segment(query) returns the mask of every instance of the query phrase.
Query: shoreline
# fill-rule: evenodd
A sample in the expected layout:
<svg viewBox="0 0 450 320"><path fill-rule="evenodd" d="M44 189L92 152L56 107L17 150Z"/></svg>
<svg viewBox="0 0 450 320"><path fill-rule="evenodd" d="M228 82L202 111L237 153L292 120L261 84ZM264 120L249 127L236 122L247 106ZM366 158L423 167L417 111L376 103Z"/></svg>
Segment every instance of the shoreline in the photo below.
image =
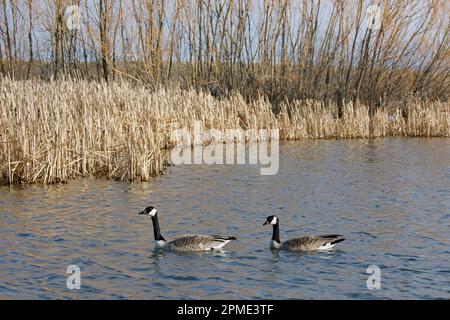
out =
<svg viewBox="0 0 450 320"><path fill-rule="evenodd" d="M369 107L359 103L345 103L340 110L336 103L328 102L294 100L280 104L278 113L274 112L269 101L262 97L248 104L238 93L224 100L217 100L209 94L193 90L167 89L162 87L156 91L123 83L99 83L84 81L17 81L3 78L0 93L0 144L0 185L23 184L46 184L63 183L74 178L99 177L123 181L147 181L164 172L165 163L164 153L169 153L175 143L172 134L176 129L184 128L192 136L195 122L201 120L206 129L215 129L225 137L228 129L248 130L279 129L279 141L310 139L369 139L391 137L450 137L450 102L408 101L405 108L394 104L377 109L373 115L369 116ZM405 109L408 117L404 117Z"/></svg>

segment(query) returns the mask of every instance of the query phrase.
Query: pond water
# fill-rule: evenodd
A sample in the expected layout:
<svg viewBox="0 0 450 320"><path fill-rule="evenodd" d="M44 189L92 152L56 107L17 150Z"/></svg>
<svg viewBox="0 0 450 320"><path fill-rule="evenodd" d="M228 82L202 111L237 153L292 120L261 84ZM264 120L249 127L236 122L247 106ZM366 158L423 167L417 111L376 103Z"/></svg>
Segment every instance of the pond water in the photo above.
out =
<svg viewBox="0 0 450 320"><path fill-rule="evenodd" d="M0 188L0 298L24 298L39 299L62 298L85 299L286 299L347 299L450 298L450 139L390 139L378 140L341 140L280 142L279 174L272 176L261 176L257 165L182 165L169 168L166 174L149 183L130 184L111 181L91 180L72 181L67 185ZM167 238L189 233L234 235L239 239L229 244L223 253L181 253L155 251L150 217L136 214L149 204L158 208L162 233ZM345 235L346 241L339 243L334 251L310 253L271 252L268 248L271 232L270 226L262 226L267 216L272 214L280 216L281 240L308 234L338 233ZM81 271L81 290L69 290L66 286L68 265L77 265ZM381 290L368 290L366 269L372 265L379 266Z"/></svg>

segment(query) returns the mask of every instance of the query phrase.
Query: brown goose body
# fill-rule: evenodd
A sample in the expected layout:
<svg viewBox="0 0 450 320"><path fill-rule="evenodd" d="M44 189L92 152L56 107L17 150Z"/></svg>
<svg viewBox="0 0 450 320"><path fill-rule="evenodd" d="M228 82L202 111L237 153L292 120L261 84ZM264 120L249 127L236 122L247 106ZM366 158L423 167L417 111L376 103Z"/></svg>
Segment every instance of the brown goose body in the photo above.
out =
<svg viewBox="0 0 450 320"><path fill-rule="evenodd" d="M168 241L161 246L167 249L175 251L196 251L219 250L229 242L236 239L235 237L227 236L213 235L209 236L205 235L185 235L178 238Z"/></svg>
<svg viewBox="0 0 450 320"><path fill-rule="evenodd" d="M281 243L279 249L283 250L292 251L301 251L322 250L326 250L331 249L336 243L346 240L340 235L322 235L320 236L306 236L292 239L285 241Z"/></svg>

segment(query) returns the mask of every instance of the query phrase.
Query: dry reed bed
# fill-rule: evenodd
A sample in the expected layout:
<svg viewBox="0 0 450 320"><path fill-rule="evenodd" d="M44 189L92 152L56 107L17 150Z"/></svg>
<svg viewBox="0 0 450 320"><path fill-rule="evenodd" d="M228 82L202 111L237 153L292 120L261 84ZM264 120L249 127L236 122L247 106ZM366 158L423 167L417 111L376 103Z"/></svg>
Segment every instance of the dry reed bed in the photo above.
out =
<svg viewBox="0 0 450 320"><path fill-rule="evenodd" d="M95 83L84 81L61 81L57 82L19 81L3 79L0 83L0 184L27 183L49 183L65 182L72 178L92 176L124 180L147 180L163 171L168 151L174 143L171 139L171 132L177 128L188 128L192 135L195 121L202 120L205 128L215 128L221 130L239 128L243 129L280 128L280 139L323 138L343 138L399 136L450 136L450 105L446 103L411 103L408 107L409 117L404 119L399 108L379 109L371 120L367 107L360 104L345 104L342 118L336 119L337 105L325 106L317 101L284 103L278 116L273 113L271 104L262 98L248 105L238 94L227 100L216 100L208 94L174 89L168 91L161 89L155 92L126 83Z"/></svg>

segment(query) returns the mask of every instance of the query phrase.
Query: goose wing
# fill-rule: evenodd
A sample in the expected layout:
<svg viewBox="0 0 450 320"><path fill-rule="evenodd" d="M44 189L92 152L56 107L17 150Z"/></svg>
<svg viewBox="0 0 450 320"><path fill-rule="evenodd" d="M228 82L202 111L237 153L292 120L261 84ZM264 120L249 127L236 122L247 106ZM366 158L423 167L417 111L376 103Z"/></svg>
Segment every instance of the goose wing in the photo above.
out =
<svg viewBox="0 0 450 320"><path fill-rule="evenodd" d="M306 251L320 249L325 248L331 248L333 244L344 240L341 235L333 234L328 235L312 236L306 236L285 241L282 245L282 249L293 251Z"/></svg>
<svg viewBox="0 0 450 320"><path fill-rule="evenodd" d="M236 239L235 237L219 235L213 235L209 236L201 235L186 235L173 240L168 243L169 247L174 250L185 251L201 251L219 249L221 248L230 241Z"/></svg>

